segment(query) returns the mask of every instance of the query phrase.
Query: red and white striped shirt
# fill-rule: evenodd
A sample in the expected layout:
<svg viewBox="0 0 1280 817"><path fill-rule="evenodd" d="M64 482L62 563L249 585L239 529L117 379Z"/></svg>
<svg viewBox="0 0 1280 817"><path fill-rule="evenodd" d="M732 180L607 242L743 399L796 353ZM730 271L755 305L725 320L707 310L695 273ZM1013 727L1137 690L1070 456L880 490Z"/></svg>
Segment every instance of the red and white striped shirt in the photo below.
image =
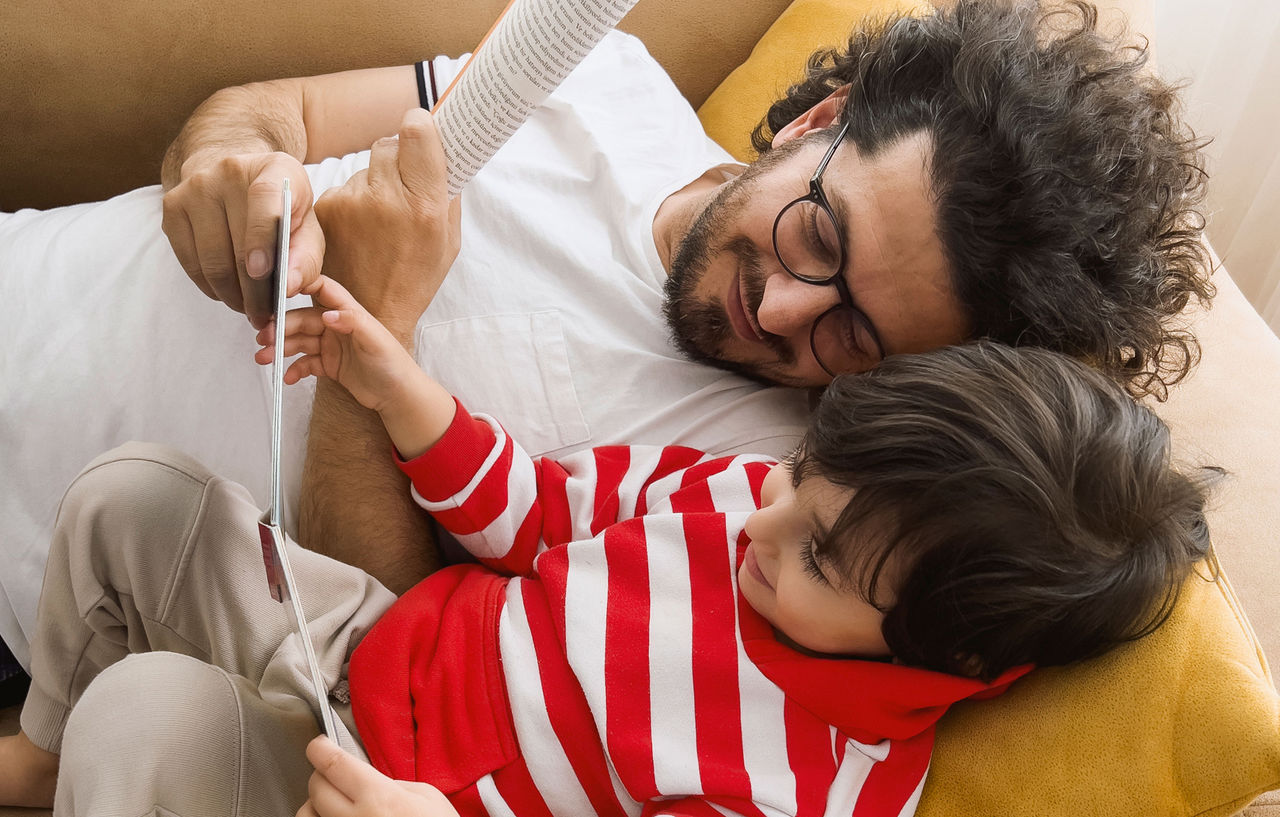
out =
<svg viewBox="0 0 1280 817"><path fill-rule="evenodd" d="M532 461L493 421L460 409L445 438L422 457L402 465L413 481L415 497L485 565L447 568L402 597L357 649L350 668L353 710L373 764L394 777L424 780L442 788L463 815L610 815L768 816L911 815L920 796L937 719L957 699L1000 692L1013 677L992 684L881 662L811 657L785 647L737 592L737 567L748 540L742 530L773 460L755 456L712 459L690 448L599 448L564 459Z"/></svg>

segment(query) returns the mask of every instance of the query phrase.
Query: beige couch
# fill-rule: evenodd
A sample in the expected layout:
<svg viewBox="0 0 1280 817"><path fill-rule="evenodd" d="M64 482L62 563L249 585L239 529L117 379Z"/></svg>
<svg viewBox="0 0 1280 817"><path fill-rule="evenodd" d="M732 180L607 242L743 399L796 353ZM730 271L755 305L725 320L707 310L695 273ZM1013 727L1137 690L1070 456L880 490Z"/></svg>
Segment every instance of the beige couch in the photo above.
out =
<svg viewBox="0 0 1280 817"><path fill-rule="evenodd" d="M1280 786L1280 707L1260 652L1280 653L1280 456L1280 344L1221 270L1214 310L1191 316L1204 343L1204 363L1159 411L1172 423L1184 454L1193 461L1219 463L1234 475L1217 498L1210 519L1220 557L1257 638L1215 584L1192 595L1208 606L1191 608L1138 659L1128 656L1037 679L1001 701L956 712L943 725L935 768L919 814L1133 814L1158 813L1225 814L1243 807L1264 788ZM0 7L0 122L0 211L94 200L157 181L161 153L191 108L218 87L259 79L403 63L438 53L458 53L472 48L507 0L386 0L370 5L318 0L304 6L227 0L196 5L142 2L53 4L14 0ZM790 0L734 0L730 15L723 0L643 0L622 26L641 37L696 107L742 62ZM1204 722L1215 723L1222 700L1246 695L1254 702L1246 711L1255 739L1246 759L1236 739L1246 728L1231 721L1203 742ZM1122 763L1104 761L1101 775L1083 757L1109 728L1118 734ZM1131 764L1167 763L1168 800L1139 786ZM1080 773L1075 778L1045 764L1064 764L1039 752L1041 738L1059 750L1077 740ZM1146 724L1142 695L1163 695L1179 690L1166 715ZM1280 817L1280 792L1264 794L1248 811L1254 817ZM1214 674L1223 661L1243 667L1241 674L1184 682L1182 675ZM1086 705L1104 696L1119 715L1114 727ZM1201 778L1223 781L1229 794L1197 799ZM1177 660L1152 672L1149 653L1180 651ZM1229 654L1206 657L1224 631L1237 644ZM998 735L1003 716L1026 727L1016 734ZM737 107L737 97L722 94L711 107ZM866 0L796 0L804 3L855 4ZM1201 741L1191 753L1182 749L1192 737ZM787 84L780 76L766 94Z"/></svg>

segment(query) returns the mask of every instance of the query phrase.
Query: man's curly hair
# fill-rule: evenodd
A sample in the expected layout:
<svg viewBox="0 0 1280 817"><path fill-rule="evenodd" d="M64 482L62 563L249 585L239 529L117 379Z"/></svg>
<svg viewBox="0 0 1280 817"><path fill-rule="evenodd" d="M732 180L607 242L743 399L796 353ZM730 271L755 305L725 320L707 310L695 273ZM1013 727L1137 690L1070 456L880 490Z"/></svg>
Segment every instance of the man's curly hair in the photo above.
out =
<svg viewBox="0 0 1280 817"><path fill-rule="evenodd" d="M772 134L843 85L851 88L842 117L851 124L848 137L865 157L921 129L932 137L931 180L937 208L938 233L952 268L957 295L970 311L975 337L1048 348L1083 358L1125 384L1130 393L1160 398L1198 362L1199 344L1175 319L1192 297L1207 303L1213 295L1208 254L1200 239L1205 219L1198 210L1204 194L1203 145L1178 118L1176 89L1144 69L1148 50L1099 33L1095 8L1078 0L1051 9L1036 2L961 0L953 7L922 18L894 17L855 30L845 50L820 51L810 58L807 78L774 105L752 135L757 150L768 151Z"/></svg>

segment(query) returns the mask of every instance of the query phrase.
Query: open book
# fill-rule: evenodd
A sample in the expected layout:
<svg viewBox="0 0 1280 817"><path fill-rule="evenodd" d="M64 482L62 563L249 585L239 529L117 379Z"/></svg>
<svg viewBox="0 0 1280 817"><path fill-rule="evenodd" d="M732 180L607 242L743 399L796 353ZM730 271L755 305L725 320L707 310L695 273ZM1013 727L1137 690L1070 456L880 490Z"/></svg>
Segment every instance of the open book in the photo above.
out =
<svg viewBox="0 0 1280 817"><path fill-rule="evenodd" d="M334 714L328 702L328 688L320 672L306 618L290 563L283 524L282 479L281 481L284 374L284 341L291 199L290 183L287 177L282 186L282 216L279 222L277 242L277 263L274 277L275 321L275 344L272 368L273 396L270 491L270 505L259 521L259 537L270 591L273 598L284 605L294 630L299 634L302 643L315 698L325 734L337 743L338 738Z"/></svg>
<svg viewBox="0 0 1280 817"><path fill-rule="evenodd" d="M471 61L442 97L434 112L446 155L450 196L455 196L637 1L633 0L513 0L477 48ZM289 561L282 519L281 450L283 419L284 330L291 196L288 179L284 180L275 279L275 354L272 367L273 397L270 505L259 523L259 534L271 595L283 605L303 645L315 699L325 733L337 742L336 720L328 701L328 687L320 672L303 607Z"/></svg>
<svg viewBox="0 0 1280 817"><path fill-rule="evenodd" d="M629 10L638 0L512 0L477 48L472 59L444 93L433 111L446 157L450 195L455 197L480 169Z"/></svg>

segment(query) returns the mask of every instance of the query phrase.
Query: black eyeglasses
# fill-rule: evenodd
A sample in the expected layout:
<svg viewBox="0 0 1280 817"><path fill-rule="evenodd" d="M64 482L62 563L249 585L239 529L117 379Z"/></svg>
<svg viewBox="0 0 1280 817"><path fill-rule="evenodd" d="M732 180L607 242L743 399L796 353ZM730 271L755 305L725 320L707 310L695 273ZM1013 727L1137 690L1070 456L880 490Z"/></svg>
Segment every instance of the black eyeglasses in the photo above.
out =
<svg viewBox="0 0 1280 817"><path fill-rule="evenodd" d="M846 260L844 236L821 185L821 178L838 147L844 139L850 126L846 123L839 131L810 180L808 194L792 201L782 208L774 222L773 241L777 258L787 272L799 281L814 285L835 285L841 302L814 319L810 335L811 349L819 365L831 376L868 370L884 359L883 347L873 325L864 313L854 304L847 284L841 274Z"/></svg>

